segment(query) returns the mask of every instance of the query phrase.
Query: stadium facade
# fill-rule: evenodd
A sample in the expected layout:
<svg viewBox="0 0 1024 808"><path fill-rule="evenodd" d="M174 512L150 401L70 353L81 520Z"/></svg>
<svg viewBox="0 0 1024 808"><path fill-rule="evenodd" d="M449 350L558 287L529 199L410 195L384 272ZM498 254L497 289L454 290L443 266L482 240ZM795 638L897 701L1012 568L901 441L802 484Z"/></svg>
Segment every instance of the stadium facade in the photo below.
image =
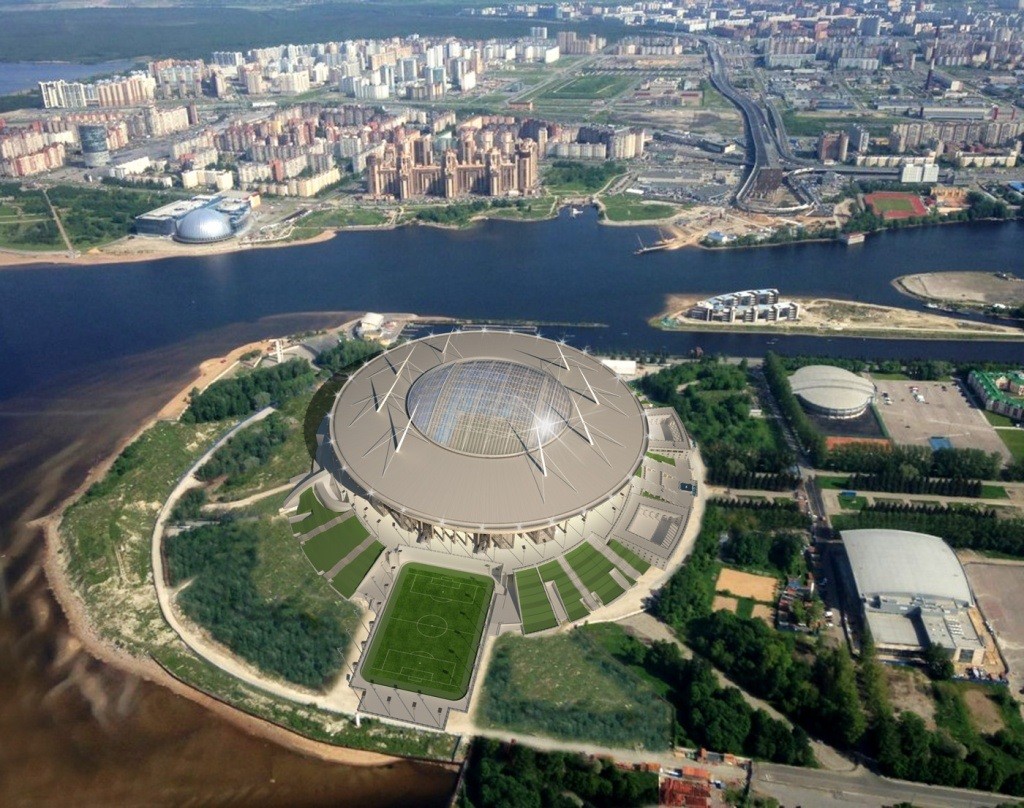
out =
<svg viewBox="0 0 1024 808"><path fill-rule="evenodd" d="M377 512L426 542L436 539L455 541L478 548L510 548L518 542L546 543L564 533L568 522L609 501L628 488L648 449L648 421L638 399L614 372L590 355L569 346L531 335L492 331L466 331L431 336L405 343L371 360L347 380L329 416L330 442L337 461L333 475L338 488L370 503Z"/></svg>

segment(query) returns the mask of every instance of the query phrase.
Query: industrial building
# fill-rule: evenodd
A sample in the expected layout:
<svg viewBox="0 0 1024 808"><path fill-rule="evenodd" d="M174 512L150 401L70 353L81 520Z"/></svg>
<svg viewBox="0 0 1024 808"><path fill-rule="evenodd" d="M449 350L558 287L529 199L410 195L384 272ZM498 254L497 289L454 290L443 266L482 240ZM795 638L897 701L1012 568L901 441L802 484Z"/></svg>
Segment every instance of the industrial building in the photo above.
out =
<svg viewBox="0 0 1024 808"><path fill-rule="evenodd" d="M976 666L984 663L985 646L968 612L976 606L964 571L952 549L941 538L915 532L881 529L844 530L841 535L854 587L862 607L864 623L880 652L897 657L914 657L930 646L939 646L950 651L955 664Z"/></svg>
<svg viewBox="0 0 1024 808"><path fill-rule="evenodd" d="M557 540L564 534L567 522L607 503L629 487L648 447L648 421L638 400L612 369L577 349L531 335L502 332L473 331L432 336L405 343L370 361L348 379L330 415L330 440L339 463L334 478L342 497L364 499L383 517L427 543L434 539L483 549Z"/></svg>
<svg viewBox="0 0 1024 808"><path fill-rule="evenodd" d="M856 418L863 414L874 400L875 386L871 381L841 368L823 365L801 367L789 379L792 391L808 411L834 419L847 419Z"/></svg>

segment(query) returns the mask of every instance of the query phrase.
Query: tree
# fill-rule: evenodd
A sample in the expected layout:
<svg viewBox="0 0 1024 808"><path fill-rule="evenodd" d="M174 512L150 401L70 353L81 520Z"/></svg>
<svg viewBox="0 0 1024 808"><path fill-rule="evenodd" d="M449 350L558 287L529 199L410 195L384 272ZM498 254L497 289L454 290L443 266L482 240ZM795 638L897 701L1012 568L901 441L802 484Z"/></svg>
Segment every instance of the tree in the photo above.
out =
<svg viewBox="0 0 1024 808"><path fill-rule="evenodd" d="M950 680L956 671L949 652L940 644L929 644L923 653L926 670L930 678L937 681Z"/></svg>

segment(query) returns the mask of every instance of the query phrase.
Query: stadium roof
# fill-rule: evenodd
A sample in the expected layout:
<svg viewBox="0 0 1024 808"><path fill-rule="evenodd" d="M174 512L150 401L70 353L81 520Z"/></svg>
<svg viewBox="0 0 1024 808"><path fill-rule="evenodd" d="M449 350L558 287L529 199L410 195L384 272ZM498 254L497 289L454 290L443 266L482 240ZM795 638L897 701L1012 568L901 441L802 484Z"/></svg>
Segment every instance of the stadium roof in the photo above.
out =
<svg viewBox="0 0 1024 808"><path fill-rule="evenodd" d="M875 387L871 381L841 368L823 365L814 365L800 368L789 378L792 392L812 407L821 410L840 412L848 412L866 408L875 393Z"/></svg>
<svg viewBox="0 0 1024 808"><path fill-rule="evenodd" d="M962 605L974 605L968 582L959 561L953 551L940 537L908 531L880 529L843 530L841 535L850 563L859 595L863 598L878 596L904 596L929 600L952 600Z"/></svg>
<svg viewBox="0 0 1024 808"><path fill-rule="evenodd" d="M351 376L340 393L330 419L331 439L345 477L364 493L413 519L466 531L499 533L535 530L561 522L602 503L624 487L642 461L648 444L647 422L639 401L613 371L582 351L532 335L492 331L471 331L431 336L403 344L379 356Z"/></svg>

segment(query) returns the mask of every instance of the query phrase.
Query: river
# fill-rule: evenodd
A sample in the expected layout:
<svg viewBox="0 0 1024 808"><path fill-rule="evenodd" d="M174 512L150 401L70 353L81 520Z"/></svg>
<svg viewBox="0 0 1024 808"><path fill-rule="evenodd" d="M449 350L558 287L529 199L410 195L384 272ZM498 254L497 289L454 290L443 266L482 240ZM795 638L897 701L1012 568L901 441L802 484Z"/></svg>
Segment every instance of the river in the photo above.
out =
<svg viewBox="0 0 1024 808"><path fill-rule="evenodd" d="M378 310L477 318L604 323L604 328L544 327L544 333L599 350L649 350L683 354L699 344L707 351L754 356L764 354L766 337L753 335L663 333L646 325L670 293L707 293L775 285L785 294L845 297L868 302L920 306L895 292L889 281L900 274L933 270L1019 270L1024 247L1024 226L1016 224L937 228L876 235L857 249L822 243L742 251L683 250L634 256L637 234L648 244L658 236L655 230L599 226L593 212L537 223L489 222L465 232L422 228L347 233L316 245L117 265L17 267L0 271L0 558L5 567L10 603L0 619L0 732L20 743L0 745L0 772L18 771L17 783L0 776L0 795L45 798L75 792L81 804L108 802L179 802L183 792L207 801L283 804L440 805L453 783L449 772L407 762L383 772L322 764L251 738L187 700L93 662L81 662L93 685L113 695L120 708L98 720L53 662L69 639L39 571L39 537L25 522L49 511L81 482L88 470L184 385L197 363L244 342L342 322L347 311ZM843 339L800 336L776 338L774 350L878 357L1021 358L1020 344Z"/></svg>

